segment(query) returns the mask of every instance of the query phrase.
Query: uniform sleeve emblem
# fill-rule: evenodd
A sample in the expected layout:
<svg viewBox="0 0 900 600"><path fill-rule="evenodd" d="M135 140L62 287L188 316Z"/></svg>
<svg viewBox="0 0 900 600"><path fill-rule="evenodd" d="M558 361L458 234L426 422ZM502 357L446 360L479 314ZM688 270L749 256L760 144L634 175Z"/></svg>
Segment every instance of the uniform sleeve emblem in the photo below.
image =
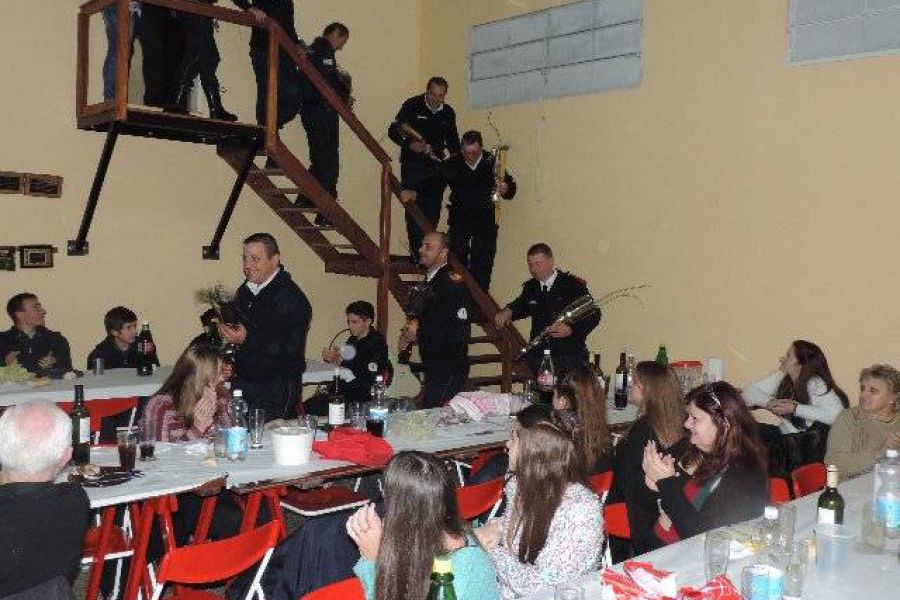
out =
<svg viewBox="0 0 900 600"><path fill-rule="evenodd" d="M378 366L376 362L369 362L367 366L368 371L373 373L377 372L378 368Z"/></svg>
<svg viewBox="0 0 900 600"><path fill-rule="evenodd" d="M335 62L334 59L326 58L322 60L322 63L329 66L333 66Z"/></svg>
<svg viewBox="0 0 900 600"><path fill-rule="evenodd" d="M468 318L467 313L467 311L465 307L461 307L457 312L457 317L461 320L465 320Z"/></svg>

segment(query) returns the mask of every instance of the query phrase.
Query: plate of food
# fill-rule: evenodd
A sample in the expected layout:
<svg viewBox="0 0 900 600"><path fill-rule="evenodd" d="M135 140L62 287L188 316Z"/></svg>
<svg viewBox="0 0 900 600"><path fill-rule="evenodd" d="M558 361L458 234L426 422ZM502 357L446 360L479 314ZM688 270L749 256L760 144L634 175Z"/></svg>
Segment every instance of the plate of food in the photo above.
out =
<svg viewBox="0 0 900 600"><path fill-rule="evenodd" d="M69 482L73 483L77 483L85 487L107 487L124 484L134 478L143 476L142 472L138 470L124 470L120 467L116 466L100 466L92 464L72 466L68 478Z"/></svg>

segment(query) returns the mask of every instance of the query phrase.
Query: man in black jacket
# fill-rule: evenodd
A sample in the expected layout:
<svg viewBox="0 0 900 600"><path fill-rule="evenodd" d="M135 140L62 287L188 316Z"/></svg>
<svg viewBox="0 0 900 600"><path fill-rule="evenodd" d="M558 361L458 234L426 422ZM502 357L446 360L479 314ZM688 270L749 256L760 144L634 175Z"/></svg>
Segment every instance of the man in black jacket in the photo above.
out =
<svg viewBox="0 0 900 600"><path fill-rule="evenodd" d="M249 13L258 26L253 28L250 40L250 55L257 86L256 119L258 124L265 124L268 81L268 35L264 25L269 17L280 25L291 40L299 46L303 45L296 31L294 21L294 0L231 0L235 5ZM280 51L278 73L277 124L279 128L296 116L299 106L299 85L295 63L284 51Z"/></svg>
<svg viewBox="0 0 900 600"><path fill-rule="evenodd" d="M309 171L332 197L337 199L337 183L339 175L339 118L338 114L311 82L302 78L304 82L301 88L301 120L307 136L309 151ZM336 22L328 25L323 31L322 36L316 38L307 50L309 59L330 86L343 101L352 105L351 91L347 81L338 69L335 53L343 48L349 39L349 30L344 24ZM322 225L328 224L321 214L316 216L316 224ZM301 195L297 201L302 204L309 202Z"/></svg>
<svg viewBox="0 0 900 600"><path fill-rule="evenodd" d="M530 247L527 253L527 262L532 278L523 283L520 295L496 315L495 320L498 327L503 327L513 320L531 317L531 339L535 337L556 319L567 305L589 292L584 280L556 268L552 251L547 244L539 243ZM596 312L571 326L563 323L554 325L546 341L525 356L533 372L537 374L544 348L550 348L556 377L560 378L573 367L588 362L588 352L585 342L587 336L600 322L600 313Z"/></svg>
<svg viewBox="0 0 900 600"><path fill-rule="evenodd" d="M484 150L481 133L473 130L463 134L460 154L449 158L442 163L441 174L450 187L449 234L453 253L469 270L475 280L485 293L489 289L497 244L498 226L496 220L496 208L492 196L495 190L504 199L512 199L516 193L516 183L510 174L506 173L502 180L496 181L494 157Z"/></svg>
<svg viewBox="0 0 900 600"><path fill-rule="evenodd" d="M7 304L7 311L14 324L8 331L0 333L0 359L4 365L21 364L26 370L39 375L50 375L57 376L72 369L69 343L64 336L45 327L46 312L43 308L37 296L29 292L23 292L12 297Z"/></svg>
<svg viewBox="0 0 900 600"><path fill-rule="evenodd" d="M415 190L417 204L433 228L438 226L446 181L440 176L440 166L448 151L451 156L460 152L460 146L455 113L452 107L444 102L449 87L446 78L435 76L428 81L424 94L411 97L404 102L388 130L389 138L400 146L401 180L404 190ZM407 214L406 221L410 252L413 259L418 262L418 250L422 242L423 234L418 225Z"/></svg>
<svg viewBox="0 0 900 600"><path fill-rule="evenodd" d="M220 335L228 342L239 345L235 358L235 375L232 389L241 389L251 407L265 408L267 421L292 416L295 403L299 400L302 375L306 367L305 357L306 339L312 315L312 310L308 299L281 265L279 248L274 237L267 233L255 233L243 241L243 269L246 280L237 290L235 304L240 315L240 324L219 324Z"/></svg>
<svg viewBox="0 0 900 600"><path fill-rule="evenodd" d="M425 236L420 249L420 262L427 270L425 288L422 294L424 301L415 318L409 321L401 332L398 348L402 351L417 342L425 376L423 399L424 408L430 408L440 406L457 394L462 388L468 375L468 346L469 320L467 310L469 296L459 276L453 272L447 262L449 251L449 237L441 232L431 232Z"/></svg>

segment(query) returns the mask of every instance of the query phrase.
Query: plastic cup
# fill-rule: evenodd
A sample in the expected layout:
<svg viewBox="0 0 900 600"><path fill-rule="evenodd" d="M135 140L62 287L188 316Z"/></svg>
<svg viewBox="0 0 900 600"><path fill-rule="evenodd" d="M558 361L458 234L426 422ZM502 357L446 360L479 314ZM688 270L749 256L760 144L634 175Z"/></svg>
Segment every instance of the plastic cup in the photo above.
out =
<svg viewBox="0 0 900 600"><path fill-rule="evenodd" d="M788 547L794 542L796 516L796 506L789 504L782 504L778 506L778 524L785 546Z"/></svg>
<svg viewBox="0 0 900 600"><path fill-rule="evenodd" d="M137 453L137 435L133 430L126 428L117 431L117 443L120 462L120 468L124 471L134 471Z"/></svg>
<svg viewBox="0 0 900 600"><path fill-rule="evenodd" d="M726 573L730 552L731 537L724 531L719 530L717 531L711 531L706 533L704 548L704 561L705 575L707 581L718 575Z"/></svg>
<svg viewBox="0 0 900 600"><path fill-rule="evenodd" d="M851 559L851 551L855 537L850 528L844 525L820 524L815 526L816 550L816 563L818 572L830 575L840 575L846 573Z"/></svg>
<svg viewBox="0 0 900 600"><path fill-rule="evenodd" d="M581 585L574 583L559 583L554 590L554 600L585 600L584 591Z"/></svg>
<svg viewBox="0 0 900 600"><path fill-rule="evenodd" d="M258 449L263 447L263 438L266 420L265 415L265 410L261 408L254 408L250 410L249 419L249 434L250 448Z"/></svg>

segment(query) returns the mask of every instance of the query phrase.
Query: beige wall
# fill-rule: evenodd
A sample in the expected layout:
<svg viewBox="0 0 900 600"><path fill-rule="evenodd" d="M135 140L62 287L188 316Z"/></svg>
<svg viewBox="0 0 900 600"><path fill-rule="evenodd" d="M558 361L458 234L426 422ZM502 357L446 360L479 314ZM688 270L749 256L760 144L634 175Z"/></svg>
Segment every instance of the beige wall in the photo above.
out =
<svg viewBox="0 0 900 600"><path fill-rule="evenodd" d="M511 147L511 168L520 179L520 195L504 213L493 290L501 298L512 296L525 275L523 253L530 243L543 239L555 248L560 265L587 278L596 295L641 282L653 286L642 294L646 307L624 301L607 309L602 327L588 340L592 349L603 349L605 366L612 367L622 346L650 358L661 340L668 344L670 358L722 356L729 377L740 383L771 370L791 339L805 336L824 347L841 385L853 393L857 369L878 360L897 363L899 315L894 302L900 288L896 259L900 246L894 225L900 218L896 156L900 154L899 57L886 57L795 68L786 66L786 3L782 0L647 0L645 15L644 77L640 88L495 108L493 116ZM497 2L423 0L423 76L441 72L450 79L461 128L487 129L486 111L468 109L465 92L467 37L471 25L562 3L532 0Z"/></svg>
<svg viewBox="0 0 900 600"><path fill-rule="evenodd" d="M102 134L78 131L74 123L75 29L76 2L53 0L5 0L0 9L0 50L3 78L0 97L0 170L55 173L66 177L63 197L55 200L0 195L0 245L51 243L60 248L55 269L0 273L0 295L4 303L11 294L25 289L38 293L49 313L47 325L69 336L76 365L82 365L87 353L102 336L102 315L108 307L123 302L151 321L164 361L172 362L185 343L196 333L201 309L193 301L193 290L218 280L236 286L240 281L240 239L255 231L271 231L281 241L283 261L313 302L314 316L307 354L315 356L342 324L346 302L361 297L374 299L375 281L324 274L322 262L249 191L242 196L223 243L221 261L202 261L200 251L210 238L235 175L216 155L212 147L121 136L90 236L90 255L82 259L65 256L65 243L75 235L104 138ZM357 112L379 138L407 90L418 86L418 1L378 0L378 11L361 9L356 0L299 1L298 29L310 41L330 20L343 20L351 30L350 42L338 58L355 76ZM365 224L377 223L379 169L344 129L340 189L349 209ZM225 105L251 121L255 91L247 56L247 34L224 26L218 37L223 60L218 73L226 89ZM99 17L92 23L94 59L91 75L99 86L100 60L105 43ZM305 162L305 138L297 121L286 128L285 138ZM394 34L384 36L384 23L390 23Z"/></svg>

